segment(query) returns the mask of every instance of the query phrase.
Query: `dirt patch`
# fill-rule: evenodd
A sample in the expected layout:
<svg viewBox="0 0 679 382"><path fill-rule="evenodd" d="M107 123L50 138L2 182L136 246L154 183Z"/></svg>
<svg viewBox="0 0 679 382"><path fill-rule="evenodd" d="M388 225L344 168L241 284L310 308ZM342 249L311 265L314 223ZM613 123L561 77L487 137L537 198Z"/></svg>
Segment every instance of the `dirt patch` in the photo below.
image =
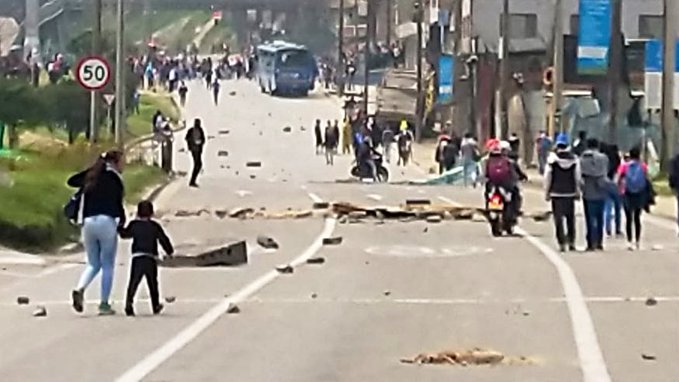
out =
<svg viewBox="0 0 679 382"><path fill-rule="evenodd" d="M488 349L474 348L470 350L454 351L445 351L434 353L421 353L411 358L402 358L400 363L414 364L421 365L425 364L448 365L466 366L503 365L528 365L537 363L534 359L524 356L508 356L498 351Z"/></svg>

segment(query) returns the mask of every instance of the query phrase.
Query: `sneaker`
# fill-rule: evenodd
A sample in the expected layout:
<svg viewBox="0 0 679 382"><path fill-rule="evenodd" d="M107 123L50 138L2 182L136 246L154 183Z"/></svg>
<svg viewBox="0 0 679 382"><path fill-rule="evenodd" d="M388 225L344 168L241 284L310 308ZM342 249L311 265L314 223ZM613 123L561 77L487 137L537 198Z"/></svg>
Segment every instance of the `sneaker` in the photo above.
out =
<svg viewBox="0 0 679 382"><path fill-rule="evenodd" d="M164 305L162 304L158 304L157 306L153 307L153 314L156 315L160 314L164 308Z"/></svg>
<svg viewBox="0 0 679 382"><path fill-rule="evenodd" d="M99 315L101 316L105 316L114 315L116 314L115 309L114 311L109 303L104 303L102 302L99 306Z"/></svg>
<svg viewBox="0 0 679 382"><path fill-rule="evenodd" d="M598 244L595 248L596 251L604 251L604 249L603 244Z"/></svg>
<svg viewBox="0 0 679 382"><path fill-rule="evenodd" d="M125 308L125 312L126 316L130 317L134 317L135 315L135 314L134 310L132 306L128 306Z"/></svg>
<svg viewBox="0 0 679 382"><path fill-rule="evenodd" d="M631 243L633 242L628 242L627 247L627 248L629 251L633 251L635 250L635 246Z"/></svg>
<svg viewBox="0 0 679 382"><path fill-rule="evenodd" d="M72 305L75 311L79 313L82 313L84 309L84 292L81 290L73 290L72 293Z"/></svg>

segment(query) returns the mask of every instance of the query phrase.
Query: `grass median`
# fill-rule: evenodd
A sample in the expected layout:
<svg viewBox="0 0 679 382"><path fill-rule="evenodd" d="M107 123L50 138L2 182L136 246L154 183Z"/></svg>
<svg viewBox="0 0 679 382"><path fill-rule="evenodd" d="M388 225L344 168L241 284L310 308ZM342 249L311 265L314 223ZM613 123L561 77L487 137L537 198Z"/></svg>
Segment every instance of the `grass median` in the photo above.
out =
<svg viewBox="0 0 679 382"><path fill-rule="evenodd" d="M50 252L63 245L78 240L78 229L69 223L63 216L62 208L74 191L66 185L67 177L91 165L100 153L112 146L106 143L92 145L81 141L69 146L64 141L64 135L54 131L50 134L46 128L38 128L27 132L22 136L20 149L0 157L0 244L13 248L29 252ZM127 204L136 204L148 188L166 180L166 174L159 168L136 163L128 163L123 172ZM166 108L168 114L177 116L177 112L172 103L167 97L159 96L147 99L147 109ZM130 116L130 122L138 120L138 127L141 136L141 119L146 115ZM150 130L150 115L145 124L145 129Z"/></svg>

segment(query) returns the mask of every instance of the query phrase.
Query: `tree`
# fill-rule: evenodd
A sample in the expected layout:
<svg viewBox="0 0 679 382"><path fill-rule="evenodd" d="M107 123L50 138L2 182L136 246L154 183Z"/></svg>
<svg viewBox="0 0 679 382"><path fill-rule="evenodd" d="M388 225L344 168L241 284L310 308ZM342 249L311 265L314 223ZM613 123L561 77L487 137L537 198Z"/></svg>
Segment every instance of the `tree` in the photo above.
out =
<svg viewBox="0 0 679 382"><path fill-rule="evenodd" d="M54 85L49 85L43 88L41 94L44 98L45 107L47 111L45 117L50 123L65 127L68 133L69 143L72 144L77 136L89 126L89 95L87 91L83 89L74 80L67 80Z"/></svg>
<svg viewBox="0 0 679 382"><path fill-rule="evenodd" d="M6 124L10 149L16 148L18 144L18 133L17 128L20 123L26 126L31 126L41 122L44 116L43 99L39 97L36 90L24 81L13 79L0 79L0 120Z"/></svg>

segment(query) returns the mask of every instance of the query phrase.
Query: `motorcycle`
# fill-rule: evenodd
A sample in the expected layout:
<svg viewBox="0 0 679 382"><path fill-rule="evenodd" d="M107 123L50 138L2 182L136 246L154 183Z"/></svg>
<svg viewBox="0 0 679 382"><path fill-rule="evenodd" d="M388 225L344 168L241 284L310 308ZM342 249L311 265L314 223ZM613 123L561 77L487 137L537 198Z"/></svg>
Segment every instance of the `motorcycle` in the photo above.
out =
<svg viewBox="0 0 679 382"><path fill-rule="evenodd" d="M494 237L500 237L504 232L509 235L513 235L513 229L516 224L516 220L513 212L511 202L513 197L510 192L508 192L499 187L493 187L487 195L486 205L487 215L491 228L491 232Z"/></svg>
<svg viewBox="0 0 679 382"><path fill-rule="evenodd" d="M378 181L384 183L388 182L389 176L389 172L386 167L383 166L383 159L382 155L374 154L373 156L373 160L376 166L377 178ZM373 175L371 171L370 167L364 164L360 164L356 163L352 168L350 172L352 176L361 179L359 180L368 179L373 179Z"/></svg>

